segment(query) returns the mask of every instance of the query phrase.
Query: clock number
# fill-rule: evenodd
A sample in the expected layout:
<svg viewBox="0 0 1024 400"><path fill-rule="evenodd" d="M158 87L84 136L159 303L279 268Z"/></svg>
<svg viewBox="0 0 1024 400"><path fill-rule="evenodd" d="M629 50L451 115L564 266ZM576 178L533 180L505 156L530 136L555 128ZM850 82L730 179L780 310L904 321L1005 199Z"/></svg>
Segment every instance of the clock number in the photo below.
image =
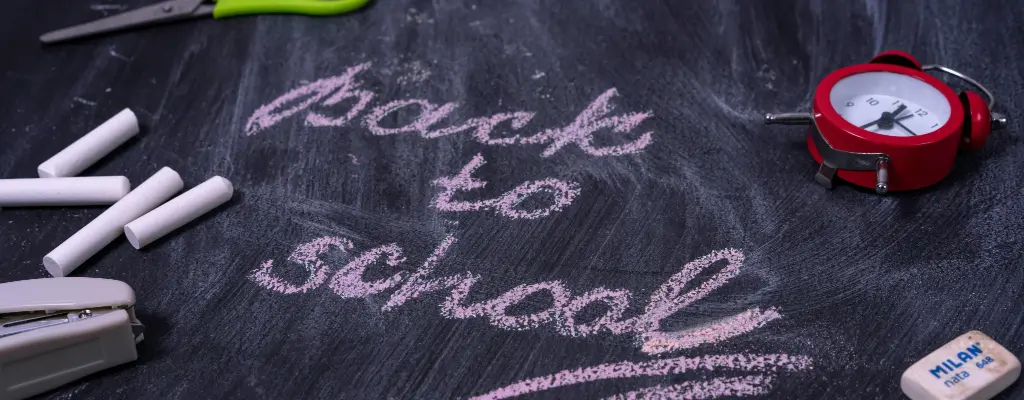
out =
<svg viewBox="0 0 1024 400"><path fill-rule="evenodd" d="M846 105L846 107L850 107L854 106L854 103L852 102L847 102Z"/></svg>
<svg viewBox="0 0 1024 400"><path fill-rule="evenodd" d="M922 109L919 109L915 111L915 114L919 116L923 116L928 115L928 113L927 111Z"/></svg>
<svg viewBox="0 0 1024 400"><path fill-rule="evenodd" d="M874 99L875 98L870 98L865 101L870 105L873 106L879 104L879 101Z"/></svg>

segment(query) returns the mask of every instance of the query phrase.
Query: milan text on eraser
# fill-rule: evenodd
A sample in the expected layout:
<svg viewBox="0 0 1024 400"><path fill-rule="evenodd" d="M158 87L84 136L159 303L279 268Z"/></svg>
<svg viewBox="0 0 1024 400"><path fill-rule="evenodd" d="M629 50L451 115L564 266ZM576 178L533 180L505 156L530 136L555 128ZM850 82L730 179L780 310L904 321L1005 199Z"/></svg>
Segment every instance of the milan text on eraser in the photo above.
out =
<svg viewBox="0 0 1024 400"><path fill-rule="evenodd" d="M991 338L979 331L970 331L956 338L909 367L901 377L901 389L911 400L981 400L990 399L1013 383L1020 375L1021 365L1019 360L1011 353Z"/></svg>

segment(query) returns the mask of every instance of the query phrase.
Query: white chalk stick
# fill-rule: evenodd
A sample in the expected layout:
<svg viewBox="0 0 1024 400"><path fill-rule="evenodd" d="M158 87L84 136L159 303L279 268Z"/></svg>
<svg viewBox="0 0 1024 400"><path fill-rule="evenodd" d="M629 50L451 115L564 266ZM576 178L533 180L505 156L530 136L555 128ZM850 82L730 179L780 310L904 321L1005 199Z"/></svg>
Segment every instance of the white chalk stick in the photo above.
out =
<svg viewBox="0 0 1024 400"><path fill-rule="evenodd" d="M131 188L129 180L123 176L102 176L98 177L75 177L44 179L38 178L16 179L0 179L0 206L20 207L25 206L73 206L106 205L113 204L130 192Z"/></svg>
<svg viewBox="0 0 1024 400"><path fill-rule="evenodd" d="M180 195L124 226L124 231L129 241L136 249L140 249L169 233L230 200L233 194L233 184L228 180L219 176L215 176Z"/></svg>
<svg viewBox="0 0 1024 400"><path fill-rule="evenodd" d="M55 155L38 166L37 170L40 178L65 177L76 176L87 168L135 135L139 132L139 128L136 116L131 110L126 108L103 123Z"/></svg>
<svg viewBox="0 0 1024 400"><path fill-rule="evenodd" d="M119 236L125 224L154 209L183 188L183 182L178 173L168 167L164 167L129 193L76 233L44 257L43 263L49 273L55 277L62 277L67 275Z"/></svg>

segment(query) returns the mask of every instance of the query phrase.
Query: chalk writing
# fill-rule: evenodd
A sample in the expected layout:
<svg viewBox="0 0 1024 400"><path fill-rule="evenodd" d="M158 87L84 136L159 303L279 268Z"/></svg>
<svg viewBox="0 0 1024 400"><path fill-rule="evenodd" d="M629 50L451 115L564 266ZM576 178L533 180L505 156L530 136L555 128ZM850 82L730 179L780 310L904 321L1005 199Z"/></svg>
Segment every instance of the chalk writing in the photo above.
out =
<svg viewBox="0 0 1024 400"><path fill-rule="evenodd" d="M765 311L755 308L718 320L700 328L670 332L660 331L661 321L705 296L737 275L744 256L737 250L717 251L686 264L653 293L643 314L628 318L623 316L632 295L629 291L600 288L575 296L562 281L549 281L519 285L490 300L465 304L470 292L481 277L468 271L448 276L434 277L434 270L457 240L454 236L447 236L419 269L412 273L398 272L386 279L369 282L361 280L367 266L386 255L386 265L395 268L406 261L400 246L393 244L376 247L361 253L346 265L335 270L328 286L338 295L347 298L356 298L379 294L389 289L396 289L382 307L381 311L392 311L409 301L429 293L448 290L448 295L440 306L442 316L453 319L487 318L490 324L501 329L522 330L548 326L561 335L580 337L604 331L614 334L635 333L642 351L652 354L717 342L749 332L782 315L773 307ZM267 260L250 274L250 279L266 289L285 294L309 292L326 283L332 268L316 258L334 248L346 253L353 248L349 239L339 237L322 237L298 246L288 260L304 267L309 277L300 285L293 285L272 274L273 260ZM545 310L526 315L508 315L507 310L530 295L545 291L552 299L550 306ZM574 315L588 305L596 302L603 302L609 305L603 316L584 324L579 324ZM685 293L680 292L700 272L717 261L728 261L726 266L695 288Z"/></svg>
<svg viewBox="0 0 1024 400"><path fill-rule="evenodd" d="M319 255L327 252L333 246L343 251L353 249L352 243L346 239L334 237L323 237L298 246L289 257L288 261L302 265L309 274L308 280L303 285L296 285L289 283L284 280L272 275L273 261L269 260L265 262L249 276L261 286L284 294L303 293L321 286L326 280L329 272L327 266L319 259Z"/></svg>
<svg viewBox="0 0 1024 400"><path fill-rule="evenodd" d="M765 394L770 390L773 378L769 376L759 375L725 378L717 378L701 381L691 381L680 384L664 386L655 386L608 397L608 400L659 399L710 399L725 396L751 396Z"/></svg>
<svg viewBox="0 0 1024 400"><path fill-rule="evenodd" d="M560 129L550 129L531 137L522 139L522 143L551 143L541 154L544 158L550 156L568 144L575 144L587 153L594 156L619 155L637 153L652 142L652 132L643 133L639 138L632 142L616 146L596 147L592 144L594 134L599 130L610 128L616 133L628 133L646 119L650 117L652 113L632 113L622 116L608 117L609 113L614 110L614 106L610 103L611 98L617 95L617 90L613 88L606 91L601 95L579 115L573 123Z"/></svg>
<svg viewBox="0 0 1024 400"><path fill-rule="evenodd" d="M536 112L528 111L504 112L485 117L477 117L442 128L432 129L457 109L459 103L451 102L438 105L424 99L394 100L374 108L364 117L362 125L374 135L415 134L425 138L438 138L468 131L474 140L487 145L546 145L540 156L548 158L572 143L587 154L595 156L614 156L638 153L653 142L653 131L644 132L634 139L625 143L600 147L594 144L594 137L599 131L607 130L618 135L630 134L644 121L653 116L651 112L635 112L612 116L615 107L611 100L618 95L618 90L612 88L606 90L581 112L571 124L560 128L547 129L527 137L517 135L494 137L493 132L500 123L509 120L512 130L522 130L533 118ZM245 133L250 136L265 130L298 113L305 112L305 125L315 127L340 127L357 119L377 95L373 91L363 88L357 75L371 68L372 63L366 62L349 68L339 75L314 81L289 91L255 110L245 125ZM381 122L389 116L407 107L415 107L419 114L413 121L399 127L384 127ZM356 99L348 110L331 117L308 109L315 104L328 108L338 106L344 99Z"/></svg>
<svg viewBox="0 0 1024 400"><path fill-rule="evenodd" d="M388 103L373 110L370 114L364 121L364 125L369 129L371 133L377 136L416 132L422 135L426 135L430 126L442 119L452 112L455 107L455 103L449 103L439 106L432 103L426 100L416 99L410 100L399 100ZM411 105L415 105L419 107L420 114L413 122L403 127L391 128L384 128L379 125L381 119L388 115L400 109Z"/></svg>
<svg viewBox="0 0 1024 400"><path fill-rule="evenodd" d="M433 206L439 210L453 212L478 211L492 209L501 215L516 219L534 219L549 215L566 207L580 194L579 184L551 178L535 181L527 181L497 198L473 201L461 201L452 199L458 192L484 188L488 183L472 177L472 173L486 163L482 154L477 154L458 174L439 178L432 182L443 189L434 200ZM520 209L519 205L529 197L544 192L552 194L551 204L547 207L531 210Z"/></svg>
<svg viewBox="0 0 1024 400"><path fill-rule="evenodd" d="M325 236L298 245L286 260L301 267L307 276L293 284L270 259L249 272L248 278L262 288L284 295L297 295L326 287L332 294L348 299L387 296L379 310L391 313L409 302L436 292L444 296L438 305L440 316L449 319L482 319L495 328L507 330L543 329L567 337L584 337L598 334L631 335L641 354L655 355L716 343L751 332L782 316L777 307L753 308L691 328L664 330L661 322L701 299L739 275L745 256L736 249L717 250L684 265L651 294L640 315L627 315L635 296L630 290L598 287L577 294L562 280L521 283L490 299L470 301L474 286L485 278L468 270L445 275L436 272L457 241L456 236L446 236L416 270L403 269L407 259L398 243L383 244L352 255L355 245L345 237ZM457 112L458 102L435 103L425 99L403 99L372 106L378 94L363 87L358 75L371 68L369 62L350 67L339 75L303 84L257 109L245 124L245 135L254 135L302 112L307 127L361 126L375 136L414 135L431 140L460 134L488 146L544 146L539 155L546 159L571 146L590 156L619 156L639 153L653 142L654 131L632 134L652 113L646 112L615 113L616 88L605 90L569 124L525 135L521 133L537 114L531 111L500 112L438 127ZM473 398L481 400L501 399L599 380L686 374L693 371L730 370L757 374L703 379L637 389L615 395L612 399L655 398L707 398L766 394L778 372L810 369L813 361L808 357L783 354L722 354L636 362L625 361L580 368L515 382ZM579 183L552 178L526 181L494 198L456 199L488 186L488 182L473 176L487 161L479 152L454 175L442 176L430 182L439 189L430 206L442 212L491 212L513 219L538 219L566 209L581 192ZM525 314L511 312L518 304L537 298L547 299L544 306ZM342 253L347 261L339 266L326 264L320 257L334 250ZM374 265L393 271L386 277L367 280L368 269ZM616 144L597 145L595 138L601 131L617 135ZM431 76L425 69L413 77L399 78L399 83L422 82ZM697 284L699 275L721 261L725 266ZM581 320L578 314L599 304L600 315ZM348 154L353 164L360 164L354 155Z"/></svg>
<svg viewBox="0 0 1024 400"><path fill-rule="evenodd" d="M426 133L423 137L432 138L437 138L463 132L469 130L473 130L472 137L480 143L491 145L507 145L514 144L520 140L520 136L516 135L504 137L492 137L492 133L498 124L505 121L511 121L512 128L518 130L523 127L534 117L535 113L529 112L515 112L513 113L500 113L487 117L480 117L471 119L462 124Z"/></svg>
<svg viewBox="0 0 1024 400"><path fill-rule="evenodd" d="M720 369L761 372L794 371L812 368L812 360L804 356L793 356L785 354L729 354L692 357L683 356L669 359L640 362L619 362L563 371L550 375L520 381L473 398L473 400L492 400L503 399L560 387L601 380L626 378L644 376L659 376L680 374L697 370L712 371ZM711 389L699 391L712 397L727 395L744 387L754 385L761 387L770 382L765 378L735 381L720 390ZM680 390L687 390L695 384L690 383L675 387L648 389L649 393L658 394Z"/></svg>
<svg viewBox="0 0 1024 400"><path fill-rule="evenodd" d="M582 337L605 331L615 334L635 334L642 353L656 354L717 342L749 332L782 315L773 307L764 311L756 308L694 328L671 332L661 331L661 321L707 295L739 274L744 258L740 251L729 249L716 251L688 263L651 294L647 307L641 315L625 318L632 294L629 290L598 288L576 295L560 280L521 284L492 299L466 304L473 286L483 278L468 271L446 276L435 276L435 270L458 240L453 236L446 236L415 272L398 271L386 278L366 282L364 275L371 264L381 261L390 268L398 267L407 261L400 246L393 243L374 247L355 256L342 267L333 268L320 260L320 256L334 250L348 254L354 247L348 238L327 236L315 239L297 246L287 260L303 267L308 276L302 284L291 284L274 274L273 260L268 260L251 272L248 278L264 289L283 294L306 293L326 284L332 292L343 298L363 298L394 290L381 308L385 312L393 311L410 301L430 293L448 290L448 295L440 305L442 317L453 319L486 318L491 325L505 330L522 330L549 327L558 334L573 337ZM500 399L570 385L599 380L677 374L695 370L733 369L746 371L767 372L810 368L812 361L809 357L781 354L728 354L676 358L643 362L622 362L564 371L551 375L521 381L482 395L476 399ZM748 395L764 393L769 389L771 380L768 376L757 375L748 377L711 379L667 386L656 386L621 394L616 398L634 398L646 396L676 396L706 398L730 395ZM522 315L509 315L508 310L531 295L543 292L552 299L545 309ZM604 314L589 322L579 323L574 316L588 305L600 301L608 306ZM724 267L691 290L682 292L699 273L719 261L726 261Z"/></svg>

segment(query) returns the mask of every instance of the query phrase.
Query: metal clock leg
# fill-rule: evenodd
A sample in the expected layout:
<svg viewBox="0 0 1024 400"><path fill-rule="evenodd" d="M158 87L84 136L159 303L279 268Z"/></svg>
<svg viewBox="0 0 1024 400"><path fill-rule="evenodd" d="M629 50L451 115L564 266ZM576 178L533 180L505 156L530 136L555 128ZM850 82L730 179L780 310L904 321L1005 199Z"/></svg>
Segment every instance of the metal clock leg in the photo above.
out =
<svg viewBox="0 0 1024 400"><path fill-rule="evenodd" d="M823 162L815 176L815 181L822 185L827 189L833 189L833 183L837 169L829 166Z"/></svg>

